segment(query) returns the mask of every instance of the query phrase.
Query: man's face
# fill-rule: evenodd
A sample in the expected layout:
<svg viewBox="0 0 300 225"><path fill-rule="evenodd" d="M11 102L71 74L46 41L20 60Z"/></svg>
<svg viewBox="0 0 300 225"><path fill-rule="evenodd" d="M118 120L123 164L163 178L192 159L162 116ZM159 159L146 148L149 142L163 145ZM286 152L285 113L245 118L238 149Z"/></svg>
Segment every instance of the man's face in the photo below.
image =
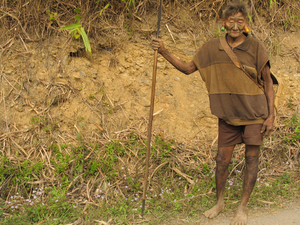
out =
<svg viewBox="0 0 300 225"><path fill-rule="evenodd" d="M231 38L236 38L242 35L244 31L244 28L247 23L246 19L245 18L242 13L238 12L240 13L238 13L234 15L229 16L226 20L223 20L223 26L225 26L225 28L229 36L233 37Z"/></svg>

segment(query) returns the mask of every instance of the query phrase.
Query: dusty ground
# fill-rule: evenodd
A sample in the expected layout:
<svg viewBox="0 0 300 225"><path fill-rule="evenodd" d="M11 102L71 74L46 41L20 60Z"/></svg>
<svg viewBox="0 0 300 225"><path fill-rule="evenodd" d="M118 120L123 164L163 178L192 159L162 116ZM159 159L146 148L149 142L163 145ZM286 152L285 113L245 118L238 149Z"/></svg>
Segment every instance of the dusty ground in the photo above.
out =
<svg viewBox="0 0 300 225"><path fill-rule="evenodd" d="M263 209L250 209L248 215L248 225L294 225L299 224L300 218L300 206L299 202L291 202L284 204L283 208L279 209L271 209L267 207ZM229 224L231 220L234 216L234 212L227 212L219 215L215 220L211 221L204 219L202 224L226 225Z"/></svg>
<svg viewBox="0 0 300 225"><path fill-rule="evenodd" d="M111 135L130 126L137 126L134 122L138 119L143 118L148 119L150 99L153 59L153 52L151 48L149 39L139 39L135 41L128 41L122 48L108 49L102 49L94 52L90 60L85 57L69 57L69 52L76 51L71 42L63 36L39 43L27 43L28 54L15 54L19 52L24 52L26 46L21 43L15 45L16 52L12 51L4 57L2 62L4 78L1 93L7 97L5 104L1 104L0 113L5 116L1 118L2 134L6 131L9 124L13 124L18 129L28 129L31 125L31 118L42 112L48 112L61 129L76 131L73 124L80 121L80 130L87 133L98 130L96 124L103 126ZM155 132L161 132L183 142L207 140L211 141L215 139L217 127L216 118L210 114L207 93L205 86L198 72L188 76L184 75L177 71L161 57L159 56L156 88L155 113L153 128ZM278 52L277 56L271 56L272 69L283 86L283 91L279 98L279 110L286 111L286 104L290 104L289 113L298 112L300 76L298 48L299 44L299 31L291 33L279 33L277 46L271 49ZM195 51L207 38L194 42L190 35L183 33L175 34L176 46L172 40L169 34L163 30L161 37L170 51L185 61L191 61ZM104 115L98 114L87 105L104 108ZM140 128L146 131L146 126ZM102 100L105 104L99 105Z"/></svg>
<svg viewBox="0 0 300 225"><path fill-rule="evenodd" d="M299 224L300 218L300 202L296 198L296 200L283 203L276 203L277 207L275 208L268 204L266 204L264 208L250 208L248 211L248 225L294 225ZM198 219L193 219L188 218L182 219L176 219L166 222L162 222L160 223L166 225L169 224L174 224L179 225L183 224L196 225L200 224L203 225L226 225L230 224L231 220L234 218L235 212L234 210L229 210L221 213L214 219L209 219L200 214Z"/></svg>

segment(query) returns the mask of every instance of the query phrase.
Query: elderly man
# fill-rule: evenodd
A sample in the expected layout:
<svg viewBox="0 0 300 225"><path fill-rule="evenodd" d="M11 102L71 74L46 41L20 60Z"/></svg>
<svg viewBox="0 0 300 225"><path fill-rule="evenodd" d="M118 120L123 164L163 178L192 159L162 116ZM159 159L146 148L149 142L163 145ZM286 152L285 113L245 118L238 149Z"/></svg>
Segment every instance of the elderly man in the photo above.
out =
<svg viewBox="0 0 300 225"><path fill-rule="evenodd" d="M209 95L211 112L219 118L219 127L218 150L216 158L216 178L217 200L216 205L204 213L207 218L213 218L219 214L224 208L223 192L228 174L228 168L235 145L244 142L246 146L245 155L246 166L242 198L234 219L231 224L239 225L243 225L247 223L247 203L254 186L257 178L259 150L262 143L263 133L269 134L273 127L274 117L274 96L272 87L273 83L270 71L269 57L263 43L248 34L247 19L248 14L245 3L238 1L228 4L223 13L222 25L227 31L225 38L215 38L205 43L196 53L192 61L189 64L178 59L165 49L162 40L158 39L154 39L152 43L153 50L156 50L178 70L188 75L198 70L202 78L206 85Z"/></svg>

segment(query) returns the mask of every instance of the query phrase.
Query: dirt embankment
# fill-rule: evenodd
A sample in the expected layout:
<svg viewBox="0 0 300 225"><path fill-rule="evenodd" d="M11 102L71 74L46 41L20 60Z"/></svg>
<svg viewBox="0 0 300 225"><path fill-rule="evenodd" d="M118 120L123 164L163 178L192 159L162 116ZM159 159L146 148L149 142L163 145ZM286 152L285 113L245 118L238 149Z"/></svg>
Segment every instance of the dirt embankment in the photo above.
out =
<svg viewBox="0 0 300 225"><path fill-rule="evenodd" d="M142 2L136 6L135 11L127 4L127 9L131 17L126 17L124 11L119 15L115 13L123 7L126 11L124 2L113 5L108 9L102 18L98 15L103 6L98 4L91 8L89 4L80 5L82 23L86 26L93 48L93 56L85 56L82 39L74 40L68 32L56 32L60 27L70 24L74 19L74 8L79 7L74 3L61 3L53 1L51 5L45 5L38 2L12 5L3 4L3 28L7 33L7 40L4 34L0 37L5 43L1 45L2 50L1 65L2 82L1 87L2 99L0 108L2 133L30 129L37 117L46 116L51 126L60 128L60 132L65 132L73 136L79 132L88 135L104 130L107 136L112 136L125 129L136 127L143 133L146 129L146 122L148 118L153 64L153 51L150 46L151 39L155 32L157 20L157 11L146 8L157 5L150 2ZM172 137L181 142L202 141L212 142L217 135L217 120L210 112L206 88L198 72L188 76L183 75L161 57L159 56L153 129L157 133ZM291 113L298 113L299 95L299 30L294 26L296 22L293 11L288 15L275 5L269 6L259 1L249 4L250 15L254 23L249 24L251 34L263 41L270 52L272 69L283 85L283 91L279 99L279 110ZM222 1L215 4L210 2L187 5L179 3L166 2L163 8L164 12L160 35L168 50L184 61L191 61L196 50L206 41L216 36L222 35L220 31L221 23L218 19L225 3ZM18 8L23 16L30 13L34 17L19 18L16 29L20 30L21 34L12 36L13 30L7 28L15 23L11 18L15 19L13 7ZM297 9L297 4L287 2L283 4L284 9ZM35 27L35 18L39 18L39 26ZM42 37L36 40L31 36ZM35 6L42 7L39 12ZM288 30L284 33L283 28Z"/></svg>
<svg viewBox="0 0 300 225"><path fill-rule="evenodd" d="M121 48L94 50L92 57L71 57L69 53L78 51L74 43L61 34L61 35L39 43L14 43L15 49L28 51L17 55L11 52L2 58L2 96L5 96L5 101L1 100L1 122L2 132L12 131L12 127L21 130L29 129L32 125L32 118L48 113L54 123L66 132L75 133L79 131L73 126L77 124L79 130L86 134L99 131L99 126L107 130L109 135L136 125L141 118L148 119L153 65L153 52L151 48L149 39L135 37L134 41L127 41ZM160 132L181 141L189 141L203 139L213 141L217 134L217 119L210 114L209 103L206 88L198 72L188 76L182 74L160 56L158 60L158 65L155 106L155 114L153 126L155 132ZM279 43L274 47L280 55L275 56L271 55L271 61L272 69L284 87L282 93L279 97L279 110L286 110L287 103L290 107L290 114L299 105L299 97L300 73L297 49L299 45L299 31L297 32L280 32L277 36ZM190 34L173 32L174 42L166 28L162 28L161 37L170 51L183 60L191 61L196 49L209 38L196 37L195 41ZM145 123L140 129L146 131ZM172 26L168 27L172 32Z"/></svg>

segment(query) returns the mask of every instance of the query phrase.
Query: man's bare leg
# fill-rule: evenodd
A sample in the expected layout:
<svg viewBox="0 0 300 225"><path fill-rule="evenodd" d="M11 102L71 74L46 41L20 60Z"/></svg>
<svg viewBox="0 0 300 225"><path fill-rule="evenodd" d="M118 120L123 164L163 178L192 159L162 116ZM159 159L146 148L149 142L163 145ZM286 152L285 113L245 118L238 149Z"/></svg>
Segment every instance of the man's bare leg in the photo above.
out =
<svg viewBox="0 0 300 225"><path fill-rule="evenodd" d="M216 167L216 176L215 174L216 179L217 199L216 205L212 208L204 213L205 216L209 218L213 218L215 217L223 210L224 206L223 194L227 177L228 177L228 168L231 158L233 150L235 146L231 146L227 147L220 147L217 154L216 161L217 166Z"/></svg>
<svg viewBox="0 0 300 225"><path fill-rule="evenodd" d="M257 177L258 170L259 154L259 150L260 146L247 145L246 148L245 156L246 162L246 167L244 180L243 187L243 193L241 202L237 210L235 217L231 223L231 225L245 225L247 222L247 204L251 193L255 185Z"/></svg>

